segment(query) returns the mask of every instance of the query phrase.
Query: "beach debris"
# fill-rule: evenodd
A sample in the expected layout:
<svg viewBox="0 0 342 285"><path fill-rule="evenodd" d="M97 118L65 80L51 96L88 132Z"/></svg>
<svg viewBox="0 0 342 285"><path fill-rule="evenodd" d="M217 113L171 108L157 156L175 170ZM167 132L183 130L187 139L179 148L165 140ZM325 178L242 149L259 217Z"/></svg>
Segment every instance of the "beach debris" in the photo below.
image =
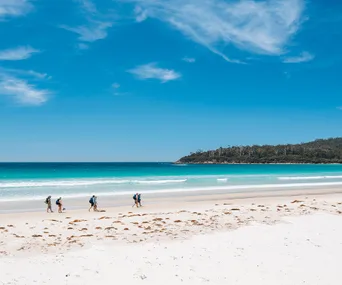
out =
<svg viewBox="0 0 342 285"><path fill-rule="evenodd" d="M80 229L80 231L84 231L89 230L87 228L84 228Z"/></svg>
<svg viewBox="0 0 342 285"><path fill-rule="evenodd" d="M297 203L302 203L304 201L299 200L295 200L291 202L292 204Z"/></svg>
<svg viewBox="0 0 342 285"><path fill-rule="evenodd" d="M162 221L164 219L160 218L157 218L153 219L153 221Z"/></svg>
<svg viewBox="0 0 342 285"><path fill-rule="evenodd" d="M128 231L130 229L128 228L124 228L125 231Z"/></svg>
<svg viewBox="0 0 342 285"><path fill-rule="evenodd" d="M240 209L238 208L232 208L231 211L240 211Z"/></svg>
<svg viewBox="0 0 342 285"><path fill-rule="evenodd" d="M180 220L175 220L174 223L179 223L183 221Z"/></svg>
<svg viewBox="0 0 342 285"><path fill-rule="evenodd" d="M147 278L144 274L142 275L140 275L141 280L143 280Z"/></svg>
<svg viewBox="0 0 342 285"><path fill-rule="evenodd" d="M42 237L42 235L35 234L33 235L31 236L35 238Z"/></svg>
<svg viewBox="0 0 342 285"><path fill-rule="evenodd" d="M103 228L99 226L94 229L100 230Z"/></svg>
<svg viewBox="0 0 342 285"><path fill-rule="evenodd" d="M73 230L73 228L71 227L66 228L69 230Z"/></svg>
<svg viewBox="0 0 342 285"><path fill-rule="evenodd" d="M104 217L100 217L99 220L107 219L111 219L111 217L103 216Z"/></svg>
<svg viewBox="0 0 342 285"><path fill-rule="evenodd" d="M128 217L132 217L141 216L140 214L131 214L133 215L129 215Z"/></svg>
<svg viewBox="0 0 342 285"><path fill-rule="evenodd" d="M79 236L81 237L92 237L94 235L90 234L86 234L84 235Z"/></svg>
<svg viewBox="0 0 342 285"><path fill-rule="evenodd" d="M68 223L71 224L78 223L86 221L88 220L85 220L81 219L77 219Z"/></svg>
<svg viewBox="0 0 342 285"><path fill-rule="evenodd" d="M14 225L7 225L7 227L15 228L14 227Z"/></svg>
<svg viewBox="0 0 342 285"><path fill-rule="evenodd" d="M116 230L116 228L111 226L112 227L107 227L103 230L112 230L112 229Z"/></svg>

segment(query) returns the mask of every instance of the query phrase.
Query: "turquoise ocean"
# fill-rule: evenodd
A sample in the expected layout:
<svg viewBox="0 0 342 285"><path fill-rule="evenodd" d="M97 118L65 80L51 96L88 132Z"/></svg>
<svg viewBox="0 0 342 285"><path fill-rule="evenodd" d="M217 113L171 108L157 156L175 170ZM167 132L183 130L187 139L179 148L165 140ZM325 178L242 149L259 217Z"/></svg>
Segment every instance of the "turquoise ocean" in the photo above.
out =
<svg viewBox="0 0 342 285"><path fill-rule="evenodd" d="M49 195L67 198L78 198L87 197L94 194L101 196L113 196L129 194L136 192L153 194L158 193L186 192L191 191L208 191L223 190L228 192L251 191L263 188L288 188L302 186L317 186L342 185L342 165L195 165L164 163L0 163L0 202L9 201L25 201L45 199Z"/></svg>
<svg viewBox="0 0 342 285"><path fill-rule="evenodd" d="M288 188L302 186L317 186L342 185L342 165L296 165L292 164L286 165L196 165L164 163L0 163L0 201L25 201L45 199L47 195L60 196L67 198L80 198L95 194L101 196L113 196L129 194L134 192L147 193L164 193L198 191L208 191L223 190L228 192L251 191L263 188Z"/></svg>

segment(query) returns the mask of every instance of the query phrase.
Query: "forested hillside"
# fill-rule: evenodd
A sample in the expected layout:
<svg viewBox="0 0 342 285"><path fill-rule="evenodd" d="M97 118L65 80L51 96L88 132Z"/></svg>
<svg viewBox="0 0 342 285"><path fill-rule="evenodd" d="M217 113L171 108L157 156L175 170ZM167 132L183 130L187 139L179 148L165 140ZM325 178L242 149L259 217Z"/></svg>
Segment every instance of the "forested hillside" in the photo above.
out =
<svg viewBox="0 0 342 285"><path fill-rule="evenodd" d="M203 151L198 151L187 156L181 158L177 163L230 163L342 163L342 138L332 138L328 139L318 139L314 141L300 144L268 145L237 146L221 147L215 150Z"/></svg>

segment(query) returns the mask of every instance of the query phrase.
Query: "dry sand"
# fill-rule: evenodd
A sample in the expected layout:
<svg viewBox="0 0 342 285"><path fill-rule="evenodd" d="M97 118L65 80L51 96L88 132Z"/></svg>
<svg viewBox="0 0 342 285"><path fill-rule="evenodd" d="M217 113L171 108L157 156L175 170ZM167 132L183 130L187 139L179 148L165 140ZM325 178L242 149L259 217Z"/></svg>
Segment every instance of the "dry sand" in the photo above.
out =
<svg viewBox="0 0 342 285"><path fill-rule="evenodd" d="M199 199L190 203L164 204L139 208L121 207L107 209L107 213L98 213L83 211L74 211L62 214L30 213L0 215L0 284L182 284L323 284L338 284L338 276L339 260L342 254L342 194L317 193L304 196L262 197L227 200L223 197L207 200Z"/></svg>

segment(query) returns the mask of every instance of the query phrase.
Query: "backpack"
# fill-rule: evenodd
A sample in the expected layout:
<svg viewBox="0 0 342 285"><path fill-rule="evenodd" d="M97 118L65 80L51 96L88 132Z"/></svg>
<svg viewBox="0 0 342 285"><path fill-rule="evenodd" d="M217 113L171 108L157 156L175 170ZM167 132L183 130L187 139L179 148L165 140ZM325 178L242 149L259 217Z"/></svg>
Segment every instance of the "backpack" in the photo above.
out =
<svg viewBox="0 0 342 285"><path fill-rule="evenodd" d="M89 201L90 204L93 204L94 203L93 198L92 196Z"/></svg>
<svg viewBox="0 0 342 285"><path fill-rule="evenodd" d="M56 201L56 205L59 205L60 203L60 199L57 199Z"/></svg>
<svg viewBox="0 0 342 285"><path fill-rule="evenodd" d="M45 203L46 204L48 204L48 198L46 198Z"/></svg>

